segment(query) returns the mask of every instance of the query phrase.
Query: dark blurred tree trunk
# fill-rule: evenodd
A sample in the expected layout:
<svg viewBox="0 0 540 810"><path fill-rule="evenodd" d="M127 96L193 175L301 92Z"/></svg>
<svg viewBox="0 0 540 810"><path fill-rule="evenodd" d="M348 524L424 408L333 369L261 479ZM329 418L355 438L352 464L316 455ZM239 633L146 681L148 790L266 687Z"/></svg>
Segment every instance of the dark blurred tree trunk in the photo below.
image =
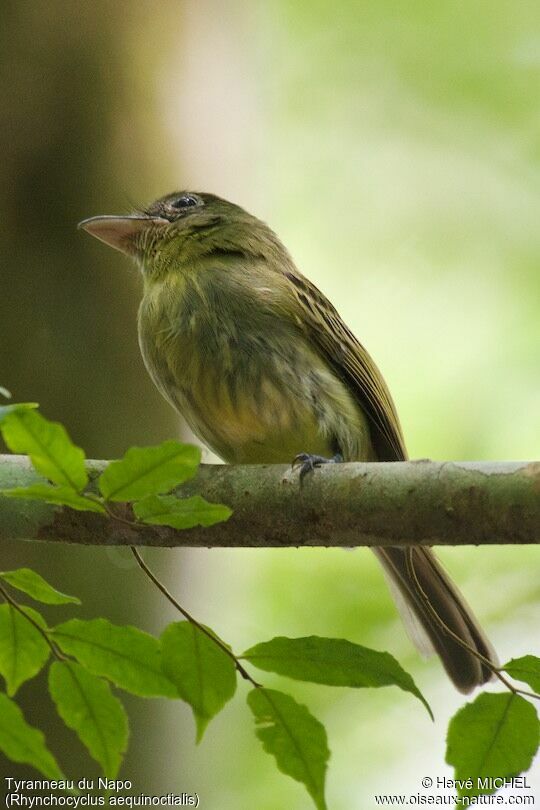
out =
<svg viewBox="0 0 540 810"><path fill-rule="evenodd" d="M64 422L73 438L91 455L112 458L133 444L148 444L178 433L177 419L149 382L138 352L135 319L139 293L136 272L124 260L76 231L77 221L92 214L126 210L131 204L128 194L140 194L143 201L158 191L149 180L156 158L144 151L145 137L155 126L144 89L156 66L145 62L151 54L138 54L137 69L129 58L128 35L139 27L147 35L177 18L177 3L75 2L16 0L0 3L0 66L2 98L0 109L0 238L1 252L0 383L11 390L16 400L39 401L46 416ZM128 621L148 627L149 604L136 570L126 583L125 568L132 565L127 556L77 549L56 549L14 543L2 548L1 569L28 565L83 597L83 615L107 614L113 621ZM94 770L72 736L55 717L44 694L44 677L21 688L21 704L29 721L43 729L69 775L83 775ZM0 756L0 769L15 777L36 778L32 770L6 763ZM53 623L67 615L61 608L47 614ZM142 769L132 749L130 769Z"/></svg>

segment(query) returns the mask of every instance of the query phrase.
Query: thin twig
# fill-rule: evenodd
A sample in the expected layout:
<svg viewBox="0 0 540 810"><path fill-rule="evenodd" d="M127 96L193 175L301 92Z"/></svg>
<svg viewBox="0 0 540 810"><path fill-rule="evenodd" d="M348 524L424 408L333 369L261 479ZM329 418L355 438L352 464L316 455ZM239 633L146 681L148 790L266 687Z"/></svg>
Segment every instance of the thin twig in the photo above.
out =
<svg viewBox="0 0 540 810"><path fill-rule="evenodd" d="M190 623L194 625L234 661L237 670L242 677L253 684L257 688L261 686L248 672L229 648L198 621L184 608L180 604L165 586L151 570L143 559L135 546L130 546L132 553L136 560L138 565L152 582L170 602ZM137 529L137 523L124 518L116 514L104 500L98 499L102 504L111 518L131 527Z"/></svg>
<svg viewBox="0 0 540 810"><path fill-rule="evenodd" d="M109 504L104 500L98 497L97 501L104 507L106 511L108 516L112 519L121 523L133 529L138 529L136 528L141 525L134 521L130 520L116 514L113 509L111 509Z"/></svg>
<svg viewBox="0 0 540 810"><path fill-rule="evenodd" d="M407 569L424 602L441 629L448 635L458 644L469 652L478 659L491 670L495 672L496 668L488 658L483 655L456 634L444 621L437 612L431 603L417 576L413 558L414 549L406 549L406 555Z"/></svg>
<svg viewBox="0 0 540 810"><path fill-rule="evenodd" d="M234 654L222 641L215 636L203 625L194 618L188 611L184 609L166 587L149 568L142 558L136 547L131 546L131 550L138 564L143 571L152 582L171 603L185 618L202 632L214 643L234 661L236 668L242 677L250 682L256 687L262 686L253 679Z"/></svg>
<svg viewBox="0 0 540 810"><path fill-rule="evenodd" d="M535 699L540 701L540 695L519 688L510 683L506 677L502 675L501 669L494 665L487 657L483 655L452 631L439 615L431 603L417 576L413 558L414 549L408 548L406 552L407 569L425 603L432 615L443 631L448 635L458 644L469 652L486 666L509 690L515 694L521 694Z"/></svg>
<svg viewBox="0 0 540 810"><path fill-rule="evenodd" d="M47 631L38 624L17 602L1 584L0 587L0 593L9 604L16 610L40 633L47 643L55 657L60 661L64 661L68 660L66 656L63 655L50 638Z"/></svg>

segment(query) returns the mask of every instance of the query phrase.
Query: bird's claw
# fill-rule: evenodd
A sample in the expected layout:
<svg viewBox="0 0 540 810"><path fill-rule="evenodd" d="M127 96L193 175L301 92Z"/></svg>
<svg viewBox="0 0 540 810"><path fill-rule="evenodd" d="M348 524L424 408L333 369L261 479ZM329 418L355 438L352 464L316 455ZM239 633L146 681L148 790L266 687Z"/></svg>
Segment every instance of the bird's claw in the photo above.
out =
<svg viewBox="0 0 540 810"><path fill-rule="evenodd" d="M331 458L321 456L307 453L298 453L292 461L292 469L295 470L299 467L299 479L301 484L307 474L312 472L317 468L324 464L333 463L339 463L343 461L342 455L338 454Z"/></svg>

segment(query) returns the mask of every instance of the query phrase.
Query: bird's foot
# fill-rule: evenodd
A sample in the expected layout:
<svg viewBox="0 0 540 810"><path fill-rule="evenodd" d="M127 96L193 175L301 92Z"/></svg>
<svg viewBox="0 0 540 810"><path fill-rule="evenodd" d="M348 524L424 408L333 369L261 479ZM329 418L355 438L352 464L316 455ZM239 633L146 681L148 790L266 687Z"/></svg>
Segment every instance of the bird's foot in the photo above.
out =
<svg viewBox="0 0 540 810"><path fill-rule="evenodd" d="M336 453L333 457L329 458L317 455L306 453L298 453L293 460L292 465L293 470L299 468L299 479L301 484L307 474L312 472L317 468L324 464L343 463L343 458L340 453Z"/></svg>

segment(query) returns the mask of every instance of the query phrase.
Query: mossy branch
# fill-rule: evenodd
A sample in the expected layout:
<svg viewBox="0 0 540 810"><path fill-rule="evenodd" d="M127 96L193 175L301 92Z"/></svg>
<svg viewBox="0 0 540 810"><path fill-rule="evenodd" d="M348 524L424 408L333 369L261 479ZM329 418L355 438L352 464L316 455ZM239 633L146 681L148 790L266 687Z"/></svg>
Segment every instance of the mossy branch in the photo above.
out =
<svg viewBox="0 0 540 810"><path fill-rule="evenodd" d="M309 476L300 487L298 473L283 465L232 466L202 465L196 477L177 490L180 497L197 494L210 501L224 503L234 509L232 518L209 528L199 527L180 531L164 526L132 526L102 515L31 501L0 497L0 538L95 545L129 545L172 547L250 547L412 545L528 544L540 542L540 462L449 462L416 461L412 462L328 465ZM40 480L26 456L4 455L0 457L0 488L27 486ZM91 479L100 474L108 462L88 461ZM132 519L130 505L117 504L117 516Z"/></svg>

